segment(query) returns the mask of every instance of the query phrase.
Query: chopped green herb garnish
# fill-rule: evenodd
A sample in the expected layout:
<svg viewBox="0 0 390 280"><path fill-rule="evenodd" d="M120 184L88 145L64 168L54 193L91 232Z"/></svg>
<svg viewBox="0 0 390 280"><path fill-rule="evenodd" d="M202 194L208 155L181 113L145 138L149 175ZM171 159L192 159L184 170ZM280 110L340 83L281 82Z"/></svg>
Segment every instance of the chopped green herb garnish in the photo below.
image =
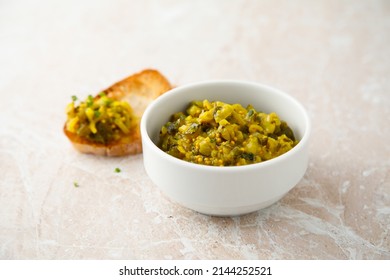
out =
<svg viewBox="0 0 390 280"><path fill-rule="evenodd" d="M100 95L98 96L102 97L106 96L106 93L104 92L102 92L98 94Z"/></svg>
<svg viewBox="0 0 390 280"><path fill-rule="evenodd" d="M78 97L77 99L77 96L73 95L71 97L73 101L73 102L77 101Z"/></svg>
<svg viewBox="0 0 390 280"><path fill-rule="evenodd" d="M101 114L99 111L94 111L94 114L95 118L99 118Z"/></svg>
<svg viewBox="0 0 390 280"><path fill-rule="evenodd" d="M79 187L78 181L77 183L76 181L73 183L74 187L77 187L75 188Z"/></svg>
<svg viewBox="0 0 390 280"><path fill-rule="evenodd" d="M121 171L121 169L119 168L115 168L115 172L118 173L122 172Z"/></svg>
<svg viewBox="0 0 390 280"><path fill-rule="evenodd" d="M93 102L93 96L92 95L88 95L87 102L86 100L87 107L88 107L92 106Z"/></svg>

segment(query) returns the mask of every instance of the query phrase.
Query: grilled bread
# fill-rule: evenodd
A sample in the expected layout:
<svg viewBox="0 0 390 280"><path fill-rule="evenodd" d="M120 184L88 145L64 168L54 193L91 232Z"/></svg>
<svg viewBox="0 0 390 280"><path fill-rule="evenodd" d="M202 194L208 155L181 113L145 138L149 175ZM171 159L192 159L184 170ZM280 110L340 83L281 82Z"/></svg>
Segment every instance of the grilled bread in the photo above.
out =
<svg viewBox="0 0 390 280"><path fill-rule="evenodd" d="M70 109L68 108L68 119L64 126L64 133L79 152L105 156L121 156L142 153L142 147L140 131L140 119L147 106L155 99L162 94L171 89L170 83L162 74L155 70L148 69L124 79L114 84L94 97L90 96L90 100L80 106L89 107L83 125L81 117L74 117L75 112L80 109L73 103L70 104ZM126 112L126 115L120 115L118 120L112 121L113 130L109 132L115 136L110 138L104 137L100 137L102 133L107 133L106 124L106 120L102 119L102 115L107 116L107 121L111 121L108 116L116 115L118 113ZM102 104L106 102L111 104L103 108L91 105L100 102ZM111 106L115 106L112 110ZM73 114L73 118L69 116Z"/></svg>

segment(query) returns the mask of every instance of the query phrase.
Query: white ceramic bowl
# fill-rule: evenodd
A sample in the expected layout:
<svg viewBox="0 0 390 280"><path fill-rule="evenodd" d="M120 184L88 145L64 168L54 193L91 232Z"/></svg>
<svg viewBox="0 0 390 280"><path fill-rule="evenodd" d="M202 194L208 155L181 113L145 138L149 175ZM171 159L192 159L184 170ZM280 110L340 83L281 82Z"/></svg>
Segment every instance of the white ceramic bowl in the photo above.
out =
<svg viewBox="0 0 390 280"><path fill-rule="evenodd" d="M255 83L240 81L211 81L192 84L173 89L156 99L144 112L141 122L141 130L143 149L144 167L151 180L172 200L184 206L201 213L219 216L232 216L244 214L259 210L276 202L289 192L302 178L307 168L308 162L308 142L310 131L310 122L307 114L302 105L286 93L271 87ZM212 101L218 100L228 103L238 103L244 106L252 104L256 110L268 113L275 112L293 129L296 138L301 141L293 149L278 157L264 162L242 166L225 167L207 166L188 162L176 158L167 154L158 148L159 131L173 113L185 110L190 101L205 99Z"/></svg>

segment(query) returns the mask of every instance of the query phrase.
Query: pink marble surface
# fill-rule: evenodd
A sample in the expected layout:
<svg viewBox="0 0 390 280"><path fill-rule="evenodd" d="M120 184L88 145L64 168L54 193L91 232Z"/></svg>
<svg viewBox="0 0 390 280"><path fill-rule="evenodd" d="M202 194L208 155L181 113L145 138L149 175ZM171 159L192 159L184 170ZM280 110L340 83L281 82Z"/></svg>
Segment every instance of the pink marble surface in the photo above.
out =
<svg viewBox="0 0 390 280"><path fill-rule="evenodd" d="M0 259L390 259L390 41L390 1L174 1L0 1L0 156ZM265 83L283 89L302 102L309 112L313 124L310 165L304 178L287 196L271 207L242 217L220 218L205 216L180 207L165 198L145 174L141 155L111 159L78 154L61 132L65 117L64 110L72 95L86 97L133 73L149 67L159 69L176 86L195 81L224 78L243 79ZM116 166L122 169L121 173L114 173ZM73 186L74 180L80 183L78 189Z"/></svg>

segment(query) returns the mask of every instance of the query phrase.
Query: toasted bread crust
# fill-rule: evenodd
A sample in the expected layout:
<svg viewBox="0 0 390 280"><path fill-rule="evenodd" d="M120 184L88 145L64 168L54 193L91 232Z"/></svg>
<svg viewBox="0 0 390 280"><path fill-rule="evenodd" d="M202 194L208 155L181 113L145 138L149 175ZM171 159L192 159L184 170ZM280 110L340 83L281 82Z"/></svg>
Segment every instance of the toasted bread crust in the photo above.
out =
<svg viewBox="0 0 390 280"><path fill-rule="evenodd" d="M75 134L67 130L65 125L63 129L65 134L71 142L75 149L82 153L89 154L104 156L121 156L128 155L137 154L142 152L142 144L139 129L136 129L131 133L132 134L122 138L121 140L106 144L97 143L90 141Z"/></svg>
<svg viewBox="0 0 390 280"><path fill-rule="evenodd" d="M159 96L172 88L170 84L166 78L156 70L148 69L142 71L114 84L104 91L107 95L109 97L114 99L127 101L132 107L135 115L140 119L148 104Z"/></svg>
<svg viewBox="0 0 390 280"><path fill-rule="evenodd" d="M160 73L158 71L150 69L146 69L141 72L137 73L122 80L114 84L104 91L108 96L112 98L121 99L125 96L131 94L143 95L152 99L156 98L165 92L171 89L171 86L167 79Z"/></svg>
<svg viewBox="0 0 390 280"><path fill-rule="evenodd" d="M117 141L106 144L95 143L77 135L67 130L65 124L63 129L65 134L77 150L83 153L105 156L120 156L137 154L142 152L142 144L139 123L143 113L147 106L156 98L172 88L167 79L156 70L147 69L139 73L137 73L114 84L105 90L104 91L108 97L118 100L127 101L133 109L134 114L137 118L137 124L134 130L128 135Z"/></svg>

